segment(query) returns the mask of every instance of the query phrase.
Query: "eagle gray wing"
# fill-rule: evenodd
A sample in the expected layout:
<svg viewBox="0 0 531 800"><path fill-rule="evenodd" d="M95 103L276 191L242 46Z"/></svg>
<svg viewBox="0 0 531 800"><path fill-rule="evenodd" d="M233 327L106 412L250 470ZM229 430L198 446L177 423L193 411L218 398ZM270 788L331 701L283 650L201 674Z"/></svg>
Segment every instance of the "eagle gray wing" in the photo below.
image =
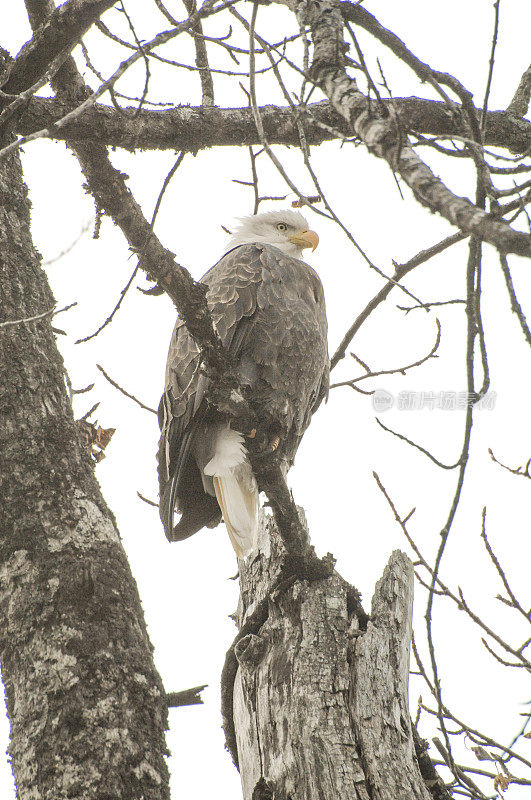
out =
<svg viewBox="0 0 531 800"><path fill-rule="evenodd" d="M208 286L206 298L214 324L223 344L236 355L241 383L247 387L247 397L266 430L281 440L282 455L290 465L313 412L328 391L327 329L322 284L312 268L269 245L247 244L236 248L225 255L201 280ZM161 435L159 450L160 513L168 539L183 539L205 526L218 524L221 510L198 461L197 453L206 448L209 431L223 420L204 400L209 380L200 372L200 353L182 320L178 320L171 339L167 365L165 389L159 408ZM182 514L179 523L173 528L174 507Z"/></svg>

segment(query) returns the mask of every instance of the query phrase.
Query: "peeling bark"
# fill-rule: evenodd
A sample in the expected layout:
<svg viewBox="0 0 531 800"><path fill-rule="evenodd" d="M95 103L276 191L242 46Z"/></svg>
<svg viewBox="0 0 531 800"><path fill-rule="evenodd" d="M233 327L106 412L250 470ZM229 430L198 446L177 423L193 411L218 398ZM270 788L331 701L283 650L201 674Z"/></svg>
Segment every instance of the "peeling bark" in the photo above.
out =
<svg viewBox="0 0 531 800"><path fill-rule="evenodd" d="M372 800L387 800L391 798L425 799L429 796L417 766L408 701L409 661L413 600L413 567L408 557L400 551L395 551L375 589L370 618L366 632L357 639L353 653L350 691L353 722L362 755L364 769L370 788Z"/></svg>
<svg viewBox="0 0 531 800"><path fill-rule="evenodd" d="M79 439L65 387L64 369L48 319L0 328L0 503L0 655L11 727L10 757L20 800L119 800L166 800L169 796L164 732L168 724L165 692L153 661L138 594L112 517L101 496L89 456ZM29 235L29 207L18 158L10 157L0 163L0 307L3 320L22 319L50 309L55 304Z"/></svg>
<svg viewBox="0 0 531 800"><path fill-rule="evenodd" d="M246 563L240 563L241 594L237 617L241 633L228 656L223 683L225 732L240 768L244 800L270 797L295 800L350 798L354 800L403 800L431 798L417 764L408 707L408 685L413 575L411 562L403 553L395 552L376 588L371 619L367 622L354 590L337 573L318 581L282 580L283 550L271 519L262 527L258 552Z"/></svg>

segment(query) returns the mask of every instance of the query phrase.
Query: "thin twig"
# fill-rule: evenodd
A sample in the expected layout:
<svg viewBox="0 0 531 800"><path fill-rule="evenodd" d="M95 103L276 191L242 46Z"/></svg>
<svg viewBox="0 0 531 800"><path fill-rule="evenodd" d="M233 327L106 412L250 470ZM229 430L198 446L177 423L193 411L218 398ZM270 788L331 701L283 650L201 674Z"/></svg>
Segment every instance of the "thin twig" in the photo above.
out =
<svg viewBox="0 0 531 800"><path fill-rule="evenodd" d="M428 457L431 461L444 470L453 470L461 465L461 456L454 464L448 465L440 461L426 449L420 445L417 444L402 434L397 432L383 424L376 416L376 421L381 428L395 436L421 452Z"/></svg>
<svg viewBox="0 0 531 800"><path fill-rule="evenodd" d="M526 318L518 301L512 279L506 256L500 253L500 263L511 303L511 309L516 315L525 338L529 345L531 345L531 331L528 326Z"/></svg>
<svg viewBox="0 0 531 800"><path fill-rule="evenodd" d="M154 224L156 220L164 194L170 182L176 171L182 162L185 155L185 151L181 151L166 177L159 193L149 227L150 232L147 237L135 267L129 279L126 284L120 292L119 298L112 311L101 325L92 333L76 341L75 344L84 343L94 338L111 323L122 304L128 292L139 269L143 267L142 260L148 246L150 238L153 234Z"/></svg>
<svg viewBox="0 0 531 800"><path fill-rule="evenodd" d="M99 335L112 321L120 308L125 297L139 269L140 264L137 264L124 287L121 289L119 298L111 312L95 331L75 341L75 344L86 343Z"/></svg>
<svg viewBox="0 0 531 800"><path fill-rule="evenodd" d="M143 495L137 490L137 495L142 501L151 506L157 508L159 507L159 503L158 503L147 498Z"/></svg>
<svg viewBox="0 0 531 800"><path fill-rule="evenodd" d="M109 90L136 61L144 56L136 49L131 56L120 64L117 70L84 101L58 120L54 121L50 126L22 137L6 146L0 150L0 158L4 157L25 144L40 138L53 137L54 132L81 116L86 110L94 105L99 97ZM219 13L240 0L225 0L216 6L217 0L206 0L199 10L171 30L162 32L148 42L143 44L143 52L149 52L154 48L166 43L180 34L190 29L201 19Z"/></svg>
<svg viewBox="0 0 531 800"><path fill-rule="evenodd" d="M49 317L53 317L77 305L77 301L55 311L55 306L44 312L30 317L14 320L9 320L0 322L0 328L5 328L21 324L34 322Z"/></svg>
<svg viewBox="0 0 531 800"><path fill-rule="evenodd" d="M406 315L413 310L422 309L426 310L435 307L456 304L466 304L466 300L458 299L452 299L454 300L442 301L436 301L425 303L419 305L407 307L398 305L396 307L400 310L406 311Z"/></svg>
<svg viewBox="0 0 531 800"><path fill-rule="evenodd" d="M369 370L358 357L351 354L366 370L366 374L350 380L330 385L330 389L336 388L342 386L351 386L360 381L384 375L400 374L405 375L406 371L423 364L430 359L436 357L436 352L439 348L441 337L441 328L440 321L436 318L437 329L437 333L435 342L432 348L428 354L414 362L404 366L392 369L375 371Z"/></svg>
<svg viewBox="0 0 531 800"><path fill-rule="evenodd" d="M99 406L100 402L98 401L78 420L76 420L77 422L86 421L95 411Z"/></svg>
<svg viewBox="0 0 531 800"><path fill-rule="evenodd" d="M135 40L136 46L142 57L145 67L145 76L143 92L139 99L137 107L132 115L133 119L137 118L140 113L145 101L148 91L151 74L148 55L144 49L140 40L136 33L136 31L131 18L126 10L123 0L120 0L120 7L127 21L130 30Z"/></svg>
<svg viewBox="0 0 531 800"><path fill-rule="evenodd" d="M202 35L203 29L200 20L195 27L190 32L193 36L196 54L196 66L198 70L201 84L202 96L202 105L206 107L213 107L215 103L213 78L209 63L205 39ZM183 0L184 4L189 15L197 10L197 4L196 0Z"/></svg>
<svg viewBox="0 0 531 800"><path fill-rule="evenodd" d="M255 27L258 8L258 1L254 0L251 22L249 24L234 8L232 11L233 15L237 17L248 30L250 39L249 58L249 94L251 107L255 123L261 143L265 151L280 174L291 190L296 194L299 199L304 200L305 196L293 182L269 144L265 132L256 97L256 60L255 39L257 36L255 33ZM324 217L328 216L318 209L313 210Z"/></svg>
<svg viewBox="0 0 531 800"><path fill-rule="evenodd" d="M474 797L480 800L487 800L487 798L476 785L454 761L451 755L438 738L434 736L433 741L443 758L446 766L450 769L456 778L463 783L474 792Z"/></svg>
<svg viewBox="0 0 531 800"><path fill-rule="evenodd" d="M97 364L96 366L110 384L120 391L123 394L127 397L132 400L143 409L148 411L156 415L157 411L143 403L113 380L107 373L101 365Z"/></svg>
<svg viewBox="0 0 531 800"><path fill-rule="evenodd" d="M454 244L465 239L467 235L462 233L456 233L429 248L420 252L406 263L401 265L396 264L393 277L374 297L356 319L347 331L331 359L331 371L344 358L349 344L363 324L377 307L385 300L391 291L403 277L418 266L424 263Z"/></svg>
<svg viewBox="0 0 531 800"><path fill-rule="evenodd" d="M499 12L500 0L495 0L494 7L495 16L494 21L494 27L492 44L489 62L489 69L482 110L481 119L481 129L483 136L486 128L487 111L493 73L496 47L497 46L499 25Z"/></svg>
<svg viewBox="0 0 531 800"><path fill-rule="evenodd" d="M507 754L509 758L513 758L519 761L526 766L531 768L531 762L511 748L503 745L490 737L473 728L464 722L453 713L447 706L443 706L443 711L446 717L451 720L456 724L460 726L461 732L466 733L471 740L478 744L498 749ZM414 635L412 635L412 651L418 668L424 680L433 696L436 697L435 690L433 685L429 678L419 655ZM422 708L430 714L437 716L437 712L423 705Z"/></svg>
<svg viewBox="0 0 531 800"><path fill-rule="evenodd" d="M63 250L57 255L42 262L42 266L46 267L61 260L65 256L72 251L79 242L94 224L94 219L91 219L83 224L79 233L73 241Z"/></svg>
<svg viewBox="0 0 531 800"><path fill-rule="evenodd" d="M513 592L502 567L489 542L486 531L486 507L484 507L482 514L482 523L481 536L490 558L509 596L513 607L519 611L523 615L527 622L530 622L529 614L524 610Z"/></svg>
<svg viewBox="0 0 531 800"><path fill-rule="evenodd" d="M531 464L531 457L527 462L525 468L519 467L515 468L511 468L501 462L494 456L493 452L489 447L488 451L490 456L493 461L499 465L504 469L515 475L519 475L528 479L531 479L531 475L529 471Z"/></svg>

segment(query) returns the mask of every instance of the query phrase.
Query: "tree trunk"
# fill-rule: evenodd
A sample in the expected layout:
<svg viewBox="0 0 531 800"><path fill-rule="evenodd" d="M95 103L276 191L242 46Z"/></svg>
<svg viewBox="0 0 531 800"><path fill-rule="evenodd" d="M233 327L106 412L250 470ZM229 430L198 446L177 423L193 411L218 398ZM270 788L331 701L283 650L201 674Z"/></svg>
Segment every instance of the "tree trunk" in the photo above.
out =
<svg viewBox="0 0 531 800"><path fill-rule="evenodd" d="M49 318L0 326L0 655L11 727L10 753L19 800L110 800L119 799L165 800L169 795L164 732L168 724L165 692L153 661L138 594L112 517L101 496L88 449L81 442L65 387L63 364L55 344ZM47 312L55 304L31 241L29 206L18 156L0 161L0 319L5 323Z"/></svg>
<svg viewBox="0 0 531 800"><path fill-rule="evenodd" d="M395 550L376 588L369 620L363 613L355 591L336 572L329 578L312 582L282 578L282 548L271 519L262 528L259 550L246 564L240 564L241 596L237 615L240 632L227 657L222 684L225 729L228 745L241 772L244 800L325 800L369 800L426 800L430 797L416 760L408 702L409 655L413 590L413 565L403 553Z"/></svg>

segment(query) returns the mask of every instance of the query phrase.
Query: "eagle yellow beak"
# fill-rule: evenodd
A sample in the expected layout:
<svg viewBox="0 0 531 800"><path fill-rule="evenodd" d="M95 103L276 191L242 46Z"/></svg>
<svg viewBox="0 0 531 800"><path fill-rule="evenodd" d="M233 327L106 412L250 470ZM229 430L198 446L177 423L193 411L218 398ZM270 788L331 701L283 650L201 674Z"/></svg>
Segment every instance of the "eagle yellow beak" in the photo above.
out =
<svg viewBox="0 0 531 800"><path fill-rule="evenodd" d="M311 248L314 252L319 242L319 237L313 230L303 230L288 238L290 242L295 244L302 249L307 248Z"/></svg>

